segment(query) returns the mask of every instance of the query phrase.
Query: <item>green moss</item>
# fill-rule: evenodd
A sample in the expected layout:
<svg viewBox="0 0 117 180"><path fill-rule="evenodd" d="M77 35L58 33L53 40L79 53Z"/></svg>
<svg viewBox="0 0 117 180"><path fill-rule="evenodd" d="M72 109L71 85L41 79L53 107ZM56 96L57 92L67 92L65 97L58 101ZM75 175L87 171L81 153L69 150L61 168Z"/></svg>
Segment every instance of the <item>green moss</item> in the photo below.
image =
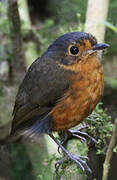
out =
<svg viewBox="0 0 117 180"><path fill-rule="evenodd" d="M90 135L97 139L97 145L96 143L97 150L97 154L105 154L108 146L108 141L111 136L113 127L113 124L111 122L111 117L107 115L107 110L103 110L101 107L101 104L103 103L99 103L96 108L94 112L87 118L86 117L86 122L87 122L89 126L88 131Z"/></svg>

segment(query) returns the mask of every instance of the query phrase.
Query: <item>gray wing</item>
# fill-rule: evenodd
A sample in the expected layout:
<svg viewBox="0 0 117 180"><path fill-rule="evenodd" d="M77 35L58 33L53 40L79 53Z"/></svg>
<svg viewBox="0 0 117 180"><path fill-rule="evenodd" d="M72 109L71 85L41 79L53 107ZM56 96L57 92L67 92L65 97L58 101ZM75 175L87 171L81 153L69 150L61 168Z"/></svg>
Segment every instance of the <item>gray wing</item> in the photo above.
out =
<svg viewBox="0 0 117 180"><path fill-rule="evenodd" d="M14 108L13 113L14 119L13 117L12 132L13 132L20 129L25 129L25 127L32 126L35 122L38 116L38 121L40 121L41 117L46 116L48 112L49 113L56 103L58 99L62 97L69 86L69 83L66 77L66 72L58 66L56 62L53 60L40 58L35 61L31 66L28 71L21 85L20 86L16 99Z"/></svg>

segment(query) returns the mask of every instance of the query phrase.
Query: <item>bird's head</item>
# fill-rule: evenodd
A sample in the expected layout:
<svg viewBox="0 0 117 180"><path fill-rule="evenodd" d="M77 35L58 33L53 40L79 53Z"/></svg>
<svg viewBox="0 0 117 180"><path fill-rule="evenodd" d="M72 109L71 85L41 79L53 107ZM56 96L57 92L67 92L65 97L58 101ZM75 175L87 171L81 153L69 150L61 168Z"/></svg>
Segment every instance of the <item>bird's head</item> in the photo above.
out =
<svg viewBox="0 0 117 180"><path fill-rule="evenodd" d="M95 37L88 33L82 32L70 32L72 33L68 33L64 35L63 35L54 41L52 45L50 45L47 51L48 56L53 56L54 59L60 63L67 66L81 62L82 62L88 58L92 56L96 56L98 51L109 47L109 45L104 43L97 43L97 41Z"/></svg>

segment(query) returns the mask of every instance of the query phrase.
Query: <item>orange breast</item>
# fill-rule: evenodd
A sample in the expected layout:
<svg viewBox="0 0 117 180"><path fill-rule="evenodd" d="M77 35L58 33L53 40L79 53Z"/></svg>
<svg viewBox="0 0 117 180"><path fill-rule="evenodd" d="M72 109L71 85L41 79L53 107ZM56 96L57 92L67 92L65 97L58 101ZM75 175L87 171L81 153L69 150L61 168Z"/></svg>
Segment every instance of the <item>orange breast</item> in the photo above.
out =
<svg viewBox="0 0 117 180"><path fill-rule="evenodd" d="M91 59L90 57L90 60L85 62L86 63L80 63L76 65L73 65L76 67L68 67L73 69L76 73L71 77L69 77L72 83L71 86L64 96L59 101L56 105L51 112L54 121L53 124L53 130L58 130L56 131L68 129L77 125L92 112L99 101L104 89L104 84L103 69L97 57Z"/></svg>

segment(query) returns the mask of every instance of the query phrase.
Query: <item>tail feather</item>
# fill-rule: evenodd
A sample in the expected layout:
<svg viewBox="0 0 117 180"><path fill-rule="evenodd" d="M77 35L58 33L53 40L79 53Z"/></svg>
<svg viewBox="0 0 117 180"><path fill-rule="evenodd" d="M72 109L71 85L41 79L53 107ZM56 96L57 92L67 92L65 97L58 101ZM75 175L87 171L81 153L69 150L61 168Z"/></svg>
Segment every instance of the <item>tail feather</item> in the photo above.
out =
<svg viewBox="0 0 117 180"><path fill-rule="evenodd" d="M38 116L37 119L36 123L29 128L23 131L22 134L23 135L31 138L36 137L38 137L40 134L49 133L52 131L52 116L49 114L43 118L42 119L38 121Z"/></svg>

